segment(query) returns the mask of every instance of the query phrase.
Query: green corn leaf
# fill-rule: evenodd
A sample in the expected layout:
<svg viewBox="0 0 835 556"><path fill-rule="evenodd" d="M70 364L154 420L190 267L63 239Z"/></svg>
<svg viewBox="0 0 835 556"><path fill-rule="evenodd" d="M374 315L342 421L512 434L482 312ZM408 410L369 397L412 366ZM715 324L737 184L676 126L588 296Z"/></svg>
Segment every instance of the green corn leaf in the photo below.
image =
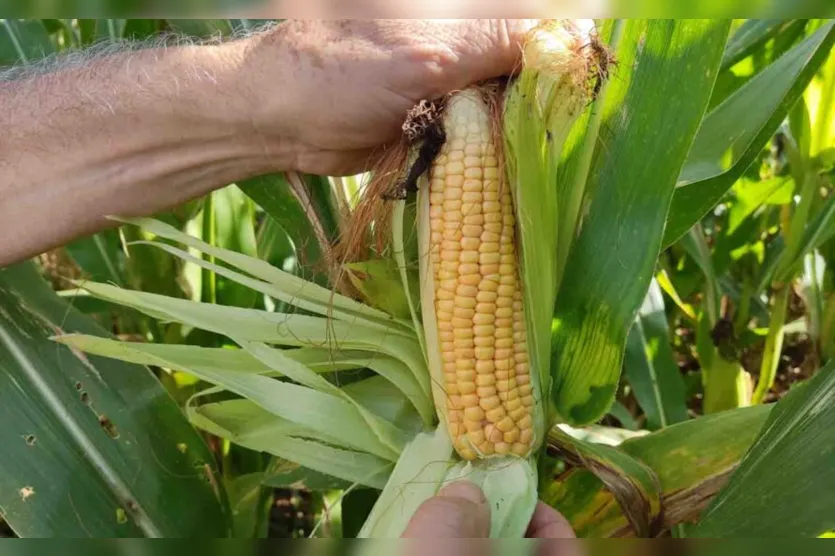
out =
<svg viewBox="0 0 835 556"><path fill-rule="evenodd" d="M238 476L227 482L227 488L229 492L230 502L234 516L235 538L265 538L270 513L271 497L269 492L263 488L264 473L257 472Z"/></svg>
<svg viewBox="0 0 835 556"><path fill-rule="evenodd" d="M624 367L625 374L647 419L646 429L655 430L686 420L688 416L686 404L685 386L678 367L673 357L671 342L662 293L658 284L654 279L636 320L628 335Z"/></svg>
<svg viewBox="0 0 835 556"><path fill-rule="evenodd" d="M384 311L397 319L406 320L411 319L410 302L408 295L403 288L400 271L396 262L389 259L374 260L345 264L344 268L351 282L358 290L369 305Z"/></svg>
<svg viewBox="0 0 835 556"><path fill-rule="evenodd" d="M550 327L559 279L559 264L565 258L559 248L561 218L568 215L559 213L558 190L555 186L557 168L554 158L559 156L576 115L563 114L563 104L572 107L582 99L580 91L553 84L571 80L559 75L560 81L551 75L529 68L523 70L507 95L503 123L508 178L510 182L518 222L521 270L521 280L525 287L524 293L526 325L529 334L528 343L533 374L539 377L541 387L537 390L547 392L550 388L549 356L550 340ZM550 89L556 89L569 98L546 106L540 95L549 97L555 93ZM551 143L546 138L551 132L547 123L553 112L562 118L551 139ZM547 93L542 93L539 88L547 88Z"/></svg>
<svg viewBox="0 0 835 556"><path fill-rule="evenodd" d="M323 287L329 282L327 274L313 269L312 265L323 259L324 249L318 238L316 223L309 218L309 212L294 193L284 175L271 175L251 179L240 183L241 189L262 208L270 219L285 230L293 245L302 275Z"/></svg>
<svg viewBox="0 0 835 556"><path fill-rule="evenodd" d="M255 214L253 202L239 190L237 186L232 185L211 193L211 206L214 210L215 238L214 244L220 247L252 257L257 257L258 253L254 225ZM251 307L255 305L258 296L255 291L232 280L221 279L217 280L217 291L216 302L223 305L229 305L243 307Z"/></svg>
<svg viewBox="0 0 835 556"><path fill-rule="evenodd" d="M107 281L123 287L126 283L124 258L120 241L117 231L109 231L74 241L65 247L68 254L84 273L88 277L97 281Z"/></svg>
<svg viewBox="0 0 835 556"><path fill-rule="evenodd" d="M559 416L570 424L592 423L605 414L613 401L618 384L627 331L646 295L660 250L667 212L675 182L703 116L729 28L727 21L688 20L684 21L626 21L618 51L619 69L610 81L603 108L604 125L586 189L592 194L592 201L570 255L556 304L551 371L554 377L552 399Z"/></svg>
<svg viewBox="0 0 835 556"><path fill-rule="evenodd" d="M621 450L607 445L589 443L571 436L556 426L549 432L548 443L550 448L556 450L559 455L574 465L584 466L603 482L616 499L637 535L643 537L657 534L662 517L661 512L660 483L652 468Z"/></svg>
<svg viewBox="0 0 835 556"><path fill-rule="evenodd" d="M735 196L735 200L729 212L728 228L726 232L728 235L733 234L746 219L765 204L790 204L794 188L793 180L788 177L781 176L762 181L754 181L744 178L735 184L733 189Z"/></svg>
<svg viewBox="0 0 835 556"><path fill-rule="evenodd" d="M759 430L767 419L772 406L755 406L716 414L680 423L653 433L624 441L618 449L648 466L658 478L664 510L663 529L669 529L680 523L694 521L728 479L756 438ZM541 498L564 514L580 537L590 538L631 536L635 534L612 492L590 470L575 468L544 485L541 491Z"/></svg>
<svg viewBox="0 0 835 556"><path fill-rule="evenodd" d="M214 387L193 396L186 406L186 412L191 422L199 428L246 448L267 445L270 439L276 437L304 437L339 446L343 446L337 435L324 434L275 415L250 400L240 399L195 405L200 398L224 391L220 388Z"/></svg>
<svg viewBox="0 0 835 556"><path fill-rule="evenodd" d="M378 328L385 331L392 331L407 336L411 335L407 330L397 326L398 322L392 321L384 323L358 315L353 315L331 310L330 315L326 306L312 302L308 302L299 296L295 296L275 285L255 279L192 255L183 250L178 249L169 245L156 242L135 242L135 244L152 246L169 253L187 262L192 263L213 273L230 279L241 284L304 310L318 313L324 316L332 316L345 321L353 321L360 320L368 326Z"/></svg>
<svg viewBox="0 0 835 556"><path fill-rule="evenodd" d="M339 490L347 490L352 487L352 483L348 481L305 468L296 463L276 457L263 474L263 485L275 488L287 488L317 492ZM385 483L385 472L377 488L383 489ZM391 464L386 463L383 467L392 468Z"/></svg>
<svg viewBox="0 0 835 556"><path fill-rule="evenodd" d="M387 422L392 424L402 431L406 431L409 435L407 442L413 438L422 428L423 424L413 406L403 392L382 376L374 376L345 385L342 389L354 402ZM436 423L434 418L428 425L433 427Z"/></svg>
<svg viewBox="0 0 835 556"><path fill-rule="evenodd" d="M616 400L610 409L609 415L610 415L619 421L621 425L627 430L631 431L635 431L640 428L638 422L629 410L624 406L622 402Z"/></svg>
<svg viewBox="0 0 835 556"><path fill-rule="evenodd" d="M376 354L364 366L369 368L398 388L411 402L426 426L431 425L437 420L437 415L432 398L431 387L426 380L423 384L414 377L418 374L413 372L401 361L389 356ZM419 373L425 376L429 373L425 369Z"/></svg>
<svg viewBox="0 0 835 556"><path fill-rule="evenodd" d="M55 49L46 30L41 21L29 19L25 20L17 19L0 19L0 67L7 65L14 65L18 63L26 63L38 60L49 54L53 53Z"/></svg>
<svg viewBox="0 0 835 556"><path fill-rule="evenodd" d="M731 36L725 49L720 70L725 71L741 60L747 57L780 31L787 24L785 19L747 19Z"/></svg>
<svg viewBox="0 0 835 556"><path fill-rule="evenodd" d="M825 61L835 38L835 22L830 22L820 28L817 32L800 43L752 79L707 115L689 154L674 195L664 237L664 246L670 245L683 235L717 203L756 158L800 97L817 70ZM726 154L731 148L733 155L730 165L723 164Z"/></svg>
<svg viewBox="0 0 835 556"><path fill-rule="evenodd" d="M832 228L835 221L835 196L832 196L818 214L803 229L802 236L795 249L783 251L773 278L774 282L781 283L791 279L798 270L803 259L826 240L828 233Z"/></svg>
<svg viewBox="0 0 835 556"><path fill-rule="evenodd" d="M830 362L803 386L791 392L775 406L755 443L727 484L705 512L692 534L696 537L780 537L813 538L827 531L835 530L835 498L822 494L832 492L835 487L835 467L832 463L835 458L835 362Z"/></svg>
<svg viewBox="0 0 835 556"><path fill-rule="evenodd" d="M66 335L56 339L61 342L65 338L82 348L87 353L118 358L122 361L143 365L156 366L174 370L201 369L211 372L221 372L226 370L277 377L287 376L281 369L276 370L265 364L249 353L242 350L221 348L207 348L184 345L151 344L134 342L124 342L84 335ZM301 348L282 350L282 356L304 366L317 373L330 373L355 369L370 368L387 380L409 399L426 424L433 424L435 417L435 412L428 389L424 390L414 377L413 373L400 361L389 356L361 351L343 351L318 348Z"/></svg>
<svg viewBox="0 0 835 556"><path fill-rule="evenodd" d="M168 19L166 20L173 29L190 36L197 37L209 37L215 35L228 35L232 33L233 29L231 24L231 20L225 19Z"/></svg>
<svg viewBox="0 0 835 556"><path fill-rule="evenodd" d="M146 368L91 356L50 341L50 335L73 332L107 336L107 331L57 297L31 263L0 269L0 413L3 423L0 434L4 454L0 458L0 513L17 535L24 538L150 537L191 538L211 530L216 537L231 535L231 517L212 454L157 379Z"/></svg>
<svg viewBox="0 0 835 556"><path fill-rule="evenodd" d="M417 242L417 237L411 238L412 242L407 240L405 232L407 211L405 202L397 202L392 213L392 241L394 261L399 274L401 291L406 292L406 302L409 314L422 351L426 353L426 340L420 314L420 286L414 282L418 279L409 272L410 265L407 261L407 246ZM419 258L416 252L411 255L416 262ZM414 211L409 211L410 215L414 214L414 221L418 217ZM411 225L414 229L415 221Z"/></svg>

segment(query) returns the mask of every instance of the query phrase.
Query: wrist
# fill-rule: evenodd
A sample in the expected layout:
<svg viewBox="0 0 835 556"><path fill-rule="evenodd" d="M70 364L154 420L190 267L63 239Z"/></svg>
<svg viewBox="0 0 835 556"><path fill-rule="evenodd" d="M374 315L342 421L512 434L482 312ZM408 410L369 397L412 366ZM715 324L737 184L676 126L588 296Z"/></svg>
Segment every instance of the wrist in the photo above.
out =
<svg viewBox="0 0 835 556"><path fill-rule="evenodd" d="M225 110L232 120L228 124L236 137L236 142L255 158L254 162L269 172L289 171L298 170L297 158L301 149L296 116L305 112L298 100L291 98L291 89L298 86L292 64L289 46L273 36L277 31L270 31L216 47L217 64L224 68L220 95L215 95L219 110Z"/></svg>

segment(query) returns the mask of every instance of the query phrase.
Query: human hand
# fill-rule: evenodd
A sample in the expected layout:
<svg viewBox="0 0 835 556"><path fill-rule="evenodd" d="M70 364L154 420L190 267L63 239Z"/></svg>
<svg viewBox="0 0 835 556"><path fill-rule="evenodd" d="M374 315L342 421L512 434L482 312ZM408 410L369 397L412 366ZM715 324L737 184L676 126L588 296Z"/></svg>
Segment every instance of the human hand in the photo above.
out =
<svg viewBox="0 0 835 556"><path fill-rule="evenodd" d="M482 491L473 483L461 481L446 486L434 497L424 502L415 513L403 534L404 538L433 540L438 539L484 539L489 536L490 518L490 508ZM526 538L549 539L575 539L576 535L567 521L559 512L539 501L526 533ZM439 542L432 545L433 556L444 556L456 554L466 554L469 548L473 554L484 554L477 543L468 543L464 545ZM559 543L544 543L540 549L540 554L551 556L565 556L577 547Z"/></svg>
<svg viewBox="0 0 835 556"><path fill-rule="evenodd" d="M284 151L291 147L294 170L323 175L347 175L361 172L371 164L379 147L398 138L407 111L421 100L437 98L482 80L512 73L521 58L520 41L538 20L477 19L472 20L288 20L274 29L252 39L244 54L249 94L255 109L250 118L266 145L281 144Z"/></svg>

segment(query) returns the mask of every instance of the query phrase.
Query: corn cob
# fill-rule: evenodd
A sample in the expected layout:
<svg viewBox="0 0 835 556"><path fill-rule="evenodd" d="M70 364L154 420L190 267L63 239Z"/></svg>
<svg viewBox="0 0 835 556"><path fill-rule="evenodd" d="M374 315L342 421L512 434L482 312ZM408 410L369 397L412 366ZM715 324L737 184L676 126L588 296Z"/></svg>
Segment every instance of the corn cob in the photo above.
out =
<svg viewBox="0 0 835 556"><path fill-rule="evenodd" d="M425 326L436 326L443 373L443 400L436 400L444 409L449 433L458 454L465 459L512 454L524 457L530 453L534 434L534 400L526 338L525 320L516 251L515 220L512 195L499 162L491 128L490 114L477 89L470 89L451 97L445 113L446 142L430 172L429 209L431 274L435 285L434 301L435 322L425 322Z"/></svg>

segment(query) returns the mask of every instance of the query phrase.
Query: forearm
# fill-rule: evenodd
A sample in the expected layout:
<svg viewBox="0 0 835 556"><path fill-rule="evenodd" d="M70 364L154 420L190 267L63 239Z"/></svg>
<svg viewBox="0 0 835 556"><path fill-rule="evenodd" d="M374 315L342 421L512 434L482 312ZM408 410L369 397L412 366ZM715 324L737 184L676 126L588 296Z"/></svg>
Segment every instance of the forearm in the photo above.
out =
<svg viewBox="0 0 835 556"><path fill-rule="evenodd" d="M45 74L0 84L0 268L105 227L107 215L145 216L174 206L232 182L265 173L291 169L293 155L288 143L274 133L261 134L255 126L256 97L246 78L255 68L247 68L246 43L155 49L113 55Z"/></svg>

